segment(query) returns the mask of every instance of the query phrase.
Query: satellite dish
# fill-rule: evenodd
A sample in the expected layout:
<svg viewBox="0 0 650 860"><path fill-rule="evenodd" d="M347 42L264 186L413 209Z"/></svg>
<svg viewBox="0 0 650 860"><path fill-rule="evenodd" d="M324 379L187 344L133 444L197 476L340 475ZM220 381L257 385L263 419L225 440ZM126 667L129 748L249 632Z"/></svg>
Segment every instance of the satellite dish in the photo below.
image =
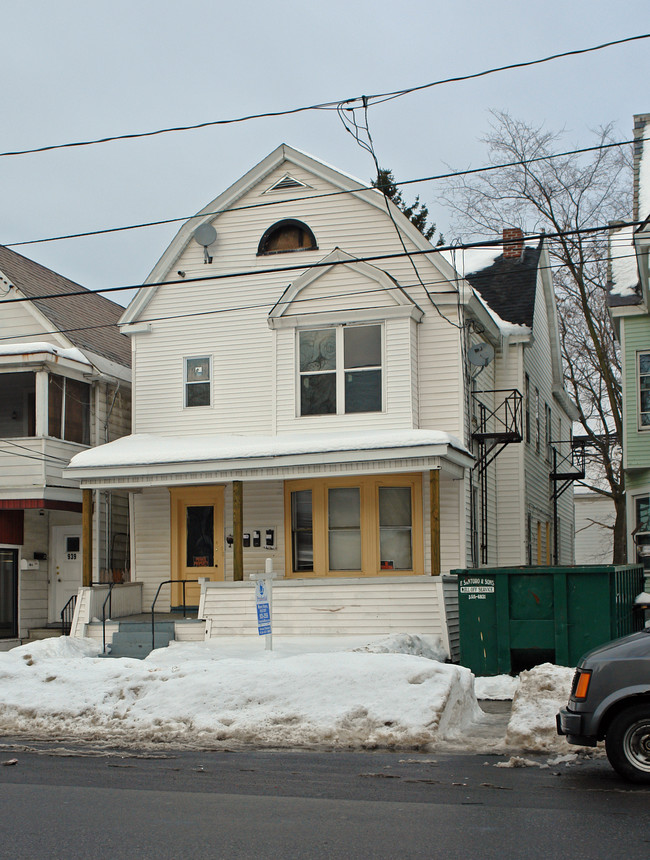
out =
<svg viewBox="0 0 650 860"><path fill-rule="evenodd" d="M495 353L492 345L486 342L481 342L470 346L468 353L469 362L473 365L483 368L488 366L494 358Z"/></svg>
<svg viewBox="0 0 650 860"><path fill-rule="evenodd" d="M197 243L203 246L204 250L204 263L212 263L212 258L208 253L208 247L213 244L217 236L217 232L213 225L208 223L203 223L194 230L193 237Z"/></svg>

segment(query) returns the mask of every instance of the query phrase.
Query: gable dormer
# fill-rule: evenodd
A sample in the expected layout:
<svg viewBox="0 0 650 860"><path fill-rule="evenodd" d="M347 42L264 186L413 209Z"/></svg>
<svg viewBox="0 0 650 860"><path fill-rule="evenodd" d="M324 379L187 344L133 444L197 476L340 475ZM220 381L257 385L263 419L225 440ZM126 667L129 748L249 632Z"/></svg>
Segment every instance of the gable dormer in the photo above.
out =
<svg viewBox="0 0 650 860"><path fill-rule="evenodd" d="M302 425L347 427L360 425L381 427L388 422L412 427L414 410L414 386L405 384L416 377L416 327L423 317L422 310L389 274L357 259L340 249L335 249L315 266L305 272L288 287L268 316L268 326L277 331L278 423L297 429Z"/></svg>

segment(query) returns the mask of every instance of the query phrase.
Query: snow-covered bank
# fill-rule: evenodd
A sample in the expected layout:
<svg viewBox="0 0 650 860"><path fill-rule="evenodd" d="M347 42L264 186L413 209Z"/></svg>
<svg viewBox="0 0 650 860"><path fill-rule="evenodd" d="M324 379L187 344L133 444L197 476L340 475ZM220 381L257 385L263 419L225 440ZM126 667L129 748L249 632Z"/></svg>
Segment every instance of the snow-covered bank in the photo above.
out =
<svg viewBox="0 0 650 860"><path fill-rule="evenodd" d="M401 634L381 639L276 637L273 652L266 652L260 638L240 637L196 644L176 643L154 652L146 660L100 658L95 641L63 638L37 642L0 654L0 734L37 739L73 739L124 745L172 745L205 748L222 746L432 749L450 742L457 748L478 751L506 751L505 742L481 742L481 728L487 721L474 692L474 677L468 669L439 662L444 655L436 637ZM507 740L512 749L565 752L570 749L563 738L552 738L555 704L566 701L571 671L548 666L542 683L533 684L535 669L518 688ZM478 681L484 698L492 687L493 698L503 698L517 682L505 677Z"/></svg>
<svg viewBox="0 0 650 860"><path fill-rule="evenodd" d="M171 743L192 746L251 744L258 746L307 746L404 748L425 747L439 738L459 735L480 713L473 691L473 677L466 668L448 665L412 652L437 653L436 642L412 636L354 645L365 650L330 650L336 643L276 640L274 652L265 652L260 640L239 640L193 645L177 644L155 651L145 660L98 658L96 645L86 640L51 639L17 648L0 656L0 732L7 735L27 734L33 737L72 737L122 743Z"/></svg>

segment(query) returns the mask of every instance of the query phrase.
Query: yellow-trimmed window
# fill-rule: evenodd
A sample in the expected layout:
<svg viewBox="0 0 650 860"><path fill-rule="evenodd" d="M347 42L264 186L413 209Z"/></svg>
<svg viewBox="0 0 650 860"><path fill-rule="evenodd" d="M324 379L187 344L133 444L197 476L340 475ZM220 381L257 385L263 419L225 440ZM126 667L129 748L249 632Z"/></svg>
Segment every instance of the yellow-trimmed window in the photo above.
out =
<svg viewBox="0 0 650 860"><path fill-rule="evenodd" d="M375 576L379 575L420 574L424 572L422 529L422 494L421 475L405 475L295 480L285 482L285 515L288 576L300 577L333 576Z"/></svg>

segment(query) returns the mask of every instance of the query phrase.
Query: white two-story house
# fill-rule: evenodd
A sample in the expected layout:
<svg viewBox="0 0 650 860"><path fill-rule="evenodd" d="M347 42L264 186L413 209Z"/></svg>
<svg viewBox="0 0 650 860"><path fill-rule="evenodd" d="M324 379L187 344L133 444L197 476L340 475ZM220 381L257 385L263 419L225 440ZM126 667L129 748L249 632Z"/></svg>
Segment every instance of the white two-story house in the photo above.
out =
<svg viewBox="0 0 650 860"><path fill-rule="evenodd" d="M123 579L128 573L128 500L125 493L100 494L88 491L86 534L82 528L82 493L78 481L63 471L74 454L130 432L130 342L116 327L123 307L0 245L0 649L11 647L38 629L61 623L61 611L72 602L82 584L82 559L85 551L96 579Z"/></svg>
<svg viewBox="0 0 650 860"><path fill-rule="evenodd" d="M157 609L200 603L210 634L255 630L254 610L245 618L237 599L252 594L249 579L271 558L277 576L273 606L286 608L286 631L343 632L398 630L446 633L441 573L466 566L544 560L553 539L549 531L549 480L537 491L530 457L544 460L551 437L568 436L570 405L562 387L553 296L533 271L530 325L498 313L378 190L283 144L182 227L121 319L121 330L131 338L134 381L133 434L75 457L69 473L95 492L129 492L132 518L132 579L143 584L143 608L149 609L161 583L166 582ZM561 558L570 562L569 495L562 500ZM554 412L543 425L544 404ZM199 598L198 578L208 580Z"/></svg>

